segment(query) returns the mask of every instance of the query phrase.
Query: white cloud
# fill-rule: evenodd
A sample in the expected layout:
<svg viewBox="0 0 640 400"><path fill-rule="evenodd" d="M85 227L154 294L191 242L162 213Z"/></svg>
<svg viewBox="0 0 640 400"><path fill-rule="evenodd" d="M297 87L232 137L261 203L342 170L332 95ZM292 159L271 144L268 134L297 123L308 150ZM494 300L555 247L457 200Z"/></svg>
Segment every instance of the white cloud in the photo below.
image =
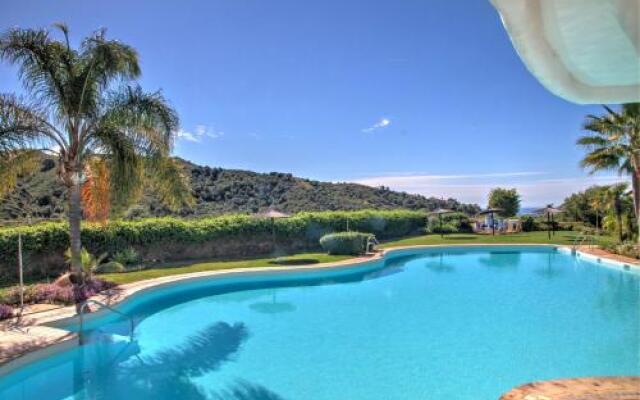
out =
<svg viewBox="0 0 640 400"><path fill-rule="evenodd" d="M175 134L177 139L180 140L185 140L193 142L200 142L199 138L194 134L188 131L182 130L184 129L179 129Z"/></svg>
<svg viewBox="0 0 640 400"><path fill-rule="evenodd" d="M362 132L367 133L369 133L379 129L384 128L390 125L391 124L391 120L387 118L381 118L380 120L371 126L366 128L362 130Z"/></svg>
<svg viewBox="0 0 640 400"><path fill-rule="evenodd" d="M495 186L516 188L521 195L523 206L542 206L549 203L559 204L569 195L593 185L605 185L625 181L623 177L613 176L587 176L552 178L541 177L545 173L537 172L506 172L502 173L471 174L467 175L410 175L382 176L359 179L354 182L376 187L384 185L396 190L436 197L453 198L463 202L485 205L490 190Z"/></svg>
<svg viewBox="0 0 640 400"><path fill-rule="evenodd" d="M181 129L175 133L178 140L184 140L197 143L201 143L204 138L217 139L224 135L224 132L217 130L210 126L204 125L197 125L193 131L188 131Z"/></svg>
<svg viewBox="0 0 640 400"><path fill-rule="evenodd" d="M383 176L364 178L356 180L355 182L371 186L393 186L398 185L402 186L407 185L415 187L424 186L431 186L437 182L453 180L477 179L486 178L505 178L533 176L545 174L542 172L503 172L501 173L467 174L455 175L407 175ZM386 183L380 184L381 180Z"/></svg>

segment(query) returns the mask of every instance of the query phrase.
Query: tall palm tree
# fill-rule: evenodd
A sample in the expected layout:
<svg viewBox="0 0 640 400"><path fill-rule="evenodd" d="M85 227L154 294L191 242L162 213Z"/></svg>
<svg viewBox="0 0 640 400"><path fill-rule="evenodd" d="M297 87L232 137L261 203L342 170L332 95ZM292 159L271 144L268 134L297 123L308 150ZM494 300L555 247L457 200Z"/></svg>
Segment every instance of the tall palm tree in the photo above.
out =
<svg viewBox="0 0 640 400"><path fill-rule="evenodd" d="M594 209L596 218L596 229L598 234L600 234L600 230L602 223L601 219L602 219L600 214L603 209L605 205L606 198L606 191L601 188L598 188L593 195L590 201L590 206Z"/></svg>
<svg viewBox="0 0 640 400"><path fill-rule="evenodd" d="M605 191L605 200L608 207L614 217L616 222L615 224L618 230L619 241L623 242L623 228L622 219L624 211L624 201L627 194L627 184L625 183L612 185Z"/></svg>
<svg viewBox="0 0 640 400"><path fill-rule="evenodd" d="M584 146L588 152L581 162L582 166L588 168L593 172L604 170L616 170L619 174L631 176L635 217L640 220L640 103L624 104L618 112L604 105L606 112L603 116L588 115L583 127L588 133L577 141L578 145ZM640 240L640 233L637 239Z"/></svg>
<svg viewBox="0 0 640 400"><path fill-rule="evenodd" d="M150 185L164 202L175 207L190 200L190 192L182 172L177 163L170 156L175 132L179 123L177 115L160 92L146 93L134 81L141 73L136 50L120 41L106 39L105 30L99 31L83 40L76 50L70 44L68 27L63 24L55 24L63 40L57 40L45 29L11 29L0 36L0 58L18 67L20 79L25 89L25 97L0 93L0 176L3 180L2 192L10 191L21 174L37 165L35 161L42 150L56 155L58 162L58 175L67 190L72 271L82 278L81 253L82 185L90 173L91 161L98 159L107 164L111 193L110 202L117 206L125 206L139 195L144 184Z"/></svg>

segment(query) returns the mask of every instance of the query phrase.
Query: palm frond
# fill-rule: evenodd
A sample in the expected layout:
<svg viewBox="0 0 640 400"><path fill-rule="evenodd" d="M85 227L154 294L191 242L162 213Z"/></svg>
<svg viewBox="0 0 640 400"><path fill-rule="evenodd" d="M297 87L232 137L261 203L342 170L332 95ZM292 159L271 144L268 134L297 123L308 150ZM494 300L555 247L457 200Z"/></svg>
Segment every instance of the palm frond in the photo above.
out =
<svg viewBox="0 0 640 400"><path fill-rule="evenodd" d="M105 31L101 30L83 41L80 54L77 74L74 78L75 98L78 103L73 106L79 116L93 113L99 106L103 92L112 82L137 78L141 74L137 52L131 47L116 40L106 40Z"/></svg>
<svg viewBox="0 0 640 400"><path fill-rule="evenodd" d="M84 204L83 211L85 218L89 221L105 224L110 216L111 202L111 179L108 167L106 161L101 157L94 157L86 162L85 171L86 180L83 185L82 190L82 199Z"/></svg>
<svg viewBox="0 0 640 400"><path fill-rule="evenodd" d="M146 160L146 179L153 192L163 204L175 211L184 206L192 206L195 201L192 195L188 177L183 169L176 160L168 157L151 157Z"/></svg>
<svg viewBox="0 0 640 400"><path fill-rule="evenodd" d="M98 127L106 126L120 130L122 135L126 136L133 144L137 153L143 155L157 155L168 156L173 146L173 137L179 125L178 115L169 105L160 92L146 93L138 86L125 86L116 92L112 93L107 103L103 114L97 123Z"/></svg>
<svg viewBox="0 0 640 400"><path fill-rule="evenodd" d="M65 147L64 135L46 120L46 116L38 109L12 95L0 94L0 151L7 151L12 149L25 148L39 141L48 140L55 142L59 147Z"/></svg>
<svg viewBox="0 0 640 400"><path fill-rule="evenodd" d="M20 78L25 88L42 102L48 104L52 109L56 109L58 117L62 120L65 114L70 108L70 98L67 91L70 69L66 68L75 56L72 50L62 43L51 39L47 30L21 29L15 28L8 31L0 37L0 58L18 66Z"/></svg>
<svg viewBox="0 0 640 400"><path fill-rule="evenodd" d="M600 136L595 136L591 135L593 136L584 136L578 139L576 143L577 144L582 146L597 147L604 147L610 144L610 143L607 139Z"/></svg>
<svg viewBox="0 0 640 400"><path fill-rule="evenodd" d="M590 133L578 139L577 144L586 148L588 152L581 162L582 167L589 168L591 173L601 170L616 170L620 173L633 173L637 155L640 150L640 119L637 112L640 108L636 105L624 105L619 113L607 106L603 106L606 112L603 116L588 115L582 127Z"/></svg>
<svg viewBox="0 0 640 400"><path fill-rule="evenodd" d="M0 151L0 182L3 182L0 186L0 199L2 199L14 190L18 183L20 178L31 174L37 171L40 165L39 161L38 152L34 150L19 150Z"/></svg>

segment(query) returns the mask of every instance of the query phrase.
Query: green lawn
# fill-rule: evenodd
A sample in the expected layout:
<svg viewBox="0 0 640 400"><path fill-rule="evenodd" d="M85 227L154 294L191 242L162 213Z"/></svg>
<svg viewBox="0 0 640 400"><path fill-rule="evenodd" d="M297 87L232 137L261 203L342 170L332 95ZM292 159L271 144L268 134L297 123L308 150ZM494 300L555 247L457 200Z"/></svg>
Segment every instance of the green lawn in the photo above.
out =
<svg viewBox="0 0 640 400"><path fill-rule="evenodd" d="M388 248L398 246L421 245L463 244L494 244L511 243L534 244L558 244L571 245L576 237L580 233L571 231L557 231L549 241L547 232L531 232L512 234L499 235L459 234L450 234L443 237L439 235L426 235L414 237L383 243L381 248Z"/></svg>
<svg viewBox="0 0 640 400"><path fill-rule="evenodd" d="M304 265L321 263L334 262L350 258L350 256L333 256L321 253L303 253L290 256L274 258L260 258L226 261L219 261L188 263L174 266L166 267L153 268L123 273L105 274L99 276L104 279L120 284L135 282L143 280L167 276L197 272L243 268L248 268L290 265Z"/></svg>

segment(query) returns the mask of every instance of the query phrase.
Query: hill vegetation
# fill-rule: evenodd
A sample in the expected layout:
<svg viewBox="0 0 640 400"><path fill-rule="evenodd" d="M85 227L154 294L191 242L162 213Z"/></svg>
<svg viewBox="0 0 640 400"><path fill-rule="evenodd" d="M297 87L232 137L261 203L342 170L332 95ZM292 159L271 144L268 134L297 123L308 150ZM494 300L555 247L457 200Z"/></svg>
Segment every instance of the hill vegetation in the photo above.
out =
<svg viewBox="0 0 640 400"><path fill-rule="evenodd" d="M158 216L209 216L232 213L253 213L272 207L285 212L381 209L433 210L439 207L452 209L470 214L476 213L479 209L478 205L463 204L453 199L444 200L394 191L386 187L375 188L353 183L331 183L299 178L287 173L265 173L201 166L182 160L178 160L190 178L192 193L196 200L194 206L173 212L167 208L148 190L140 201L124 212L123 217L129 219ZM57 178L57 165L54 159L43 155L39 172L21 181L17 187L0 205L0 220L24 218L28 212L33 218L53 219L64 218L66 211L66 189Z"/></svg>

